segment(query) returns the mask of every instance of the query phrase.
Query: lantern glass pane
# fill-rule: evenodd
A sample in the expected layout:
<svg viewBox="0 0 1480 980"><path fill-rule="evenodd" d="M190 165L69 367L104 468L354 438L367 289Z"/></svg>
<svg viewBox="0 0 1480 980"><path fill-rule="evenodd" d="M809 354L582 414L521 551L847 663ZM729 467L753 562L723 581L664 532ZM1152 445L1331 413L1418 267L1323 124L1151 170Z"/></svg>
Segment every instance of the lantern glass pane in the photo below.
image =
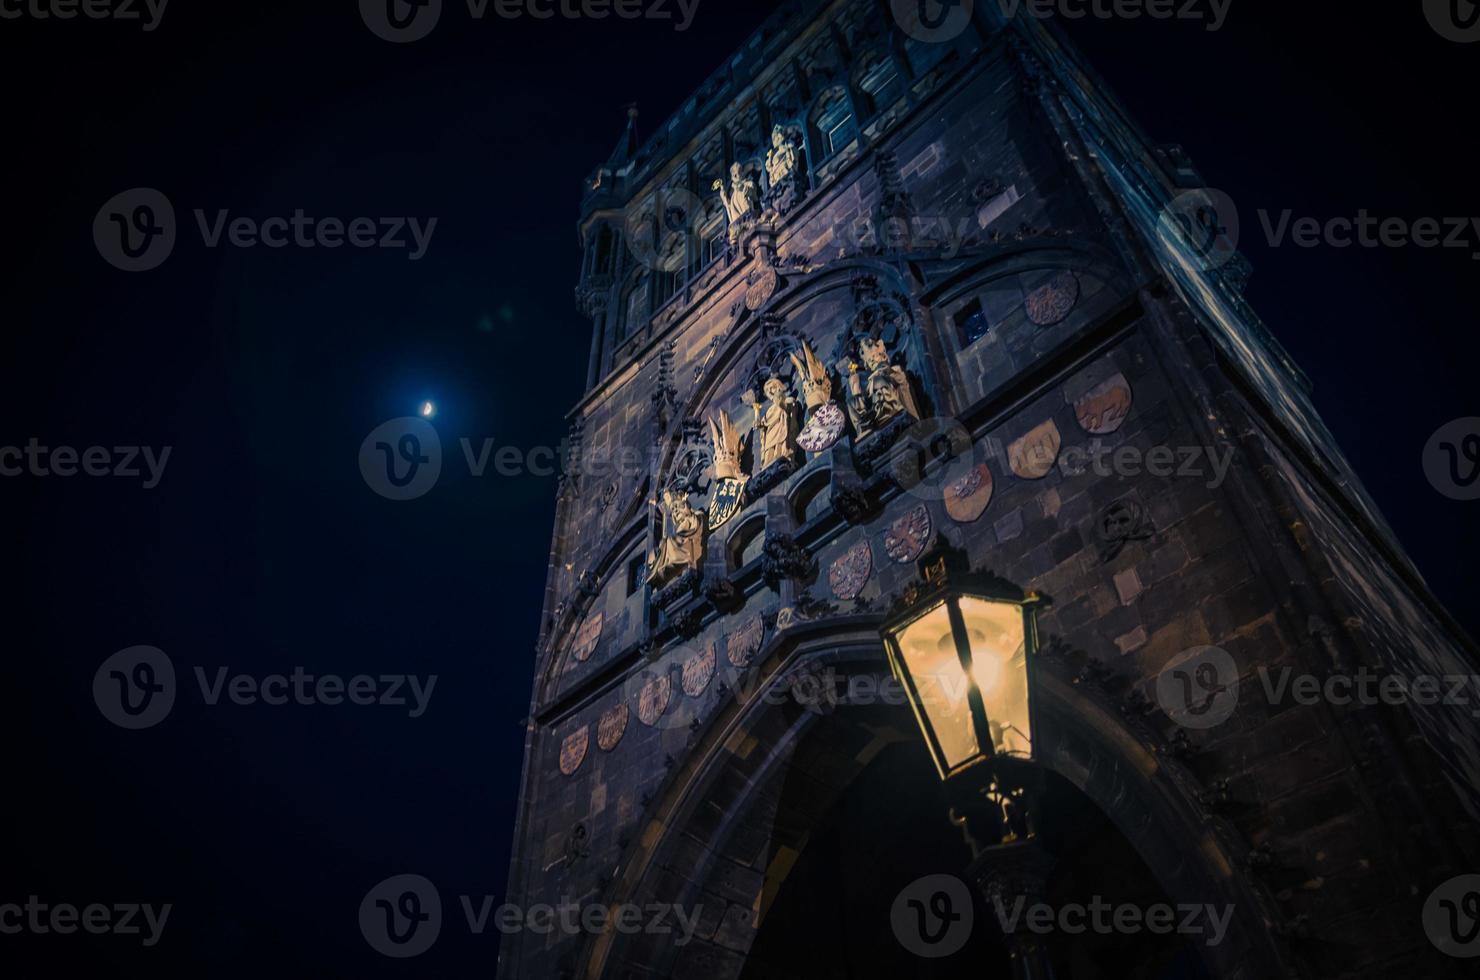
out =
<svg viewBox="0 0 1480 980"><path fill-rule="evenodd" d="M968 681L960 661L946 605L941 604L906 626L897 634L900 651L919 697L919 710L932 729L940 746L946 771L950 771L979 755L981 751L974 728L968 700Z"/></svg>
<svg viewBox="0 0 1480 980"><path fill-rule="evenodd" d="M964 595L959 603L971 645L973 678L981 695L991 734L993 753L1025 757L1031 755L1031 740L1025 636L1024 608L1014 603L993 602Z"/></svg>

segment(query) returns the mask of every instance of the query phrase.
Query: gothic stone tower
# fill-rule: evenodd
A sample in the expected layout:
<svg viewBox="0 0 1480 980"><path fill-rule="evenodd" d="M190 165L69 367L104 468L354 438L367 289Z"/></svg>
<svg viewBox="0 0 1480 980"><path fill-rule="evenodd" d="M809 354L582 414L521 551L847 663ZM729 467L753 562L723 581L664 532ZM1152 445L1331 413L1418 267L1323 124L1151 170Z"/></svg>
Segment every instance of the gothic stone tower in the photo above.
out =
<svg viewBox="0 0 1480 980"><path fill-rule="evenodd" d="M1294 697L1279 676L1389 675L1402 681L1476 674L1473 647L1429 593L1313 410L1306 381L1240 295L1249 268L1220 234L1215 197L1180 150L1150 144L1052 28L984 4L937 29L897 20L883 0L801 0L774 16L645 143L635 124L587 185L579 229L585 252L577 300L594 323L587 394L572 412L572 469L561 487L549 567L508 901L644 909L629 921L507 934L498 970L505 978L1007 976L1003 926L978 895L970 942L951 957L920 959L891 928L891 901L912 880L969 863L909 707L890 697L879 625L929 545L963 548L972 565L1045 596L1033 747L1047 784L1039 818L1054 861L1043 885L1050 905L1091 897L1227 910L1226 934L1050 934L1045 939L1060 976L1440 976L1466 965L1437 951L1424 924L1425 901L1441 883L1475 869L1474 820L1480 809L1480 741L1468 706ZM639 925L661 903L695 914L692 936ZM1168 676L1203 685L1182 704Z"/></svg>

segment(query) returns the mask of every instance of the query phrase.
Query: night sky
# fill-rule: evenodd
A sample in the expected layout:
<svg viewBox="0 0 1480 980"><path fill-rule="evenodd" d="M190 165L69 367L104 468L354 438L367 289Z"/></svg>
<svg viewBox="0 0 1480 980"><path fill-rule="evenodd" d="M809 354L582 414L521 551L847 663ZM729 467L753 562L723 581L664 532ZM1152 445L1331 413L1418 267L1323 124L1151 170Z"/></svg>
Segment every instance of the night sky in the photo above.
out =
<svg viewBox="0 0 1480 980"><path fill-rule="evenodd" d="M0 477L11 583L6 621L5 793L0 902L174 904L163 937L0 935L0 964L46 960L57 974L108 969L203 976L489 976L498 935L469 935L456 896L503 898L556 486L552 477L471 476L458 439L529 449L557 444L584 386L590 326L574 309L580 180L612 150L634 101L646 136L750 34L774 3L704 0L687 32L666 21L474 20L453 0L428 39L395 46L369 32L351 0L307 6L174 0L153 32L125 21L0 19L7 201L0 349L0 446L172 447L158 487L123 477ZM1480 543L1480 505L1444 499L1424 479L1421 451L1440 424L1479 412L1474 385L1478 225L1462 250L1269 247L1257 211L1312 216L1480 216L1472 103L1480 46L1448 42L1429 27L1418 2L1386 5L1381 16L1340 3L1234 3L1220 32L1196 22L1075 22L1069 30L1154 140L1184 145L1205 176L1239 204L1254 306L1314 381L1316 404L1412 557L1457 618L1476 629L1468 558ZM206 247L192 212L238 217L437 218L424 257L405 249ZM194 677L234 674L438 675L423 716L393 705L207 705ZM451 907L435 950L408 963L381 958L360 937L356 910L370 886L399 872L427 875ZM414 502L390 502L368 489L356 461L366 434L432 400L445 458L437 487ZM162 190L178 213L179 241L159 269L125 274L101 259L91 229L105 200L136 186ZM124 731L103 718L91 695L94 673L110 654L141 644L167 652L180 688L170 717L146 731Z"/></svg>

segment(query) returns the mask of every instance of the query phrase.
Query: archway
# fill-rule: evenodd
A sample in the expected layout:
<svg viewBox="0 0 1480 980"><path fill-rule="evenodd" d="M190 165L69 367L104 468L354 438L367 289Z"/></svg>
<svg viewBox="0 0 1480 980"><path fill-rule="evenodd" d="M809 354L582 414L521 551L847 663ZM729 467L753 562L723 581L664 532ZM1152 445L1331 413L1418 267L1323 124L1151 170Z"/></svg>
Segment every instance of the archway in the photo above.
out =
<svg viewBox="0 0 1480 980"><path fill-rule="evenodd" d="M944 821L945 802L906 707L877 694L888 674L878 640L879 617L863 615L800 623L775 638L750 677L737 681L728 701L706 725L687 764L672 773L607 894L607 903L677 903L700 915L695 940L679 948L665 936L602 934L587 947L578 977L657 975L674 978L869 977L870 973L792 971L784 952L802 936L789 923L816 916L817 896L807 883L839 859L837 844L886 871L879 884L847 897L859 909L835 922L844 935L865 929L874 933L862 946L885 964L896 956L882 952L877 904L896 895L900 876L964 870L970 854ZM1286 975L1288 964L1272 937L1269 896L1239 868L1240 842L1230 826L1201 806L1199 782L1125 706L1133 703L1099 687L1095 672L1058 647L1034 658L1040 717L1037 748L1047 779L1042 837L1065 861L1051 881L1050 902L1088 904L1096 896L1125 905L1212 906L1224 921L1219 942L1189 955L1184 937L1112 931L1056 944L1067 976L1260 977ZM993 910L978 896L983 928L960 962L973 965L963 974L942 961L904 959L915 971L876 974L940 978L991 975L992 965L1007 969ZM910 837L896 864L881 863L890 842L857 820L867 800L884 801L893 833ZM1109 956L1143 968L1140 974L1117 973L1100 962Z"/></svg>

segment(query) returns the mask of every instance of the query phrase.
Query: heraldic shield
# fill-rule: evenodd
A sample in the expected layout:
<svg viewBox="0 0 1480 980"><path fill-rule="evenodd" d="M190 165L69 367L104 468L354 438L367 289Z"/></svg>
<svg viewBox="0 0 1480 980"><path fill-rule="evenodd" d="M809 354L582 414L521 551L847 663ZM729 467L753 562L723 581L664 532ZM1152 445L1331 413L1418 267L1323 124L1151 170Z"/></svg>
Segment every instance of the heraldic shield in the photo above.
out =
<svg viewBox="0 0 1480 980"><path fill-rule="evenodd" d="M742 509L745 483L742 479L722 478L714 481L708 511L708 527L711 532L717 530L733 518Z"/></svg>

